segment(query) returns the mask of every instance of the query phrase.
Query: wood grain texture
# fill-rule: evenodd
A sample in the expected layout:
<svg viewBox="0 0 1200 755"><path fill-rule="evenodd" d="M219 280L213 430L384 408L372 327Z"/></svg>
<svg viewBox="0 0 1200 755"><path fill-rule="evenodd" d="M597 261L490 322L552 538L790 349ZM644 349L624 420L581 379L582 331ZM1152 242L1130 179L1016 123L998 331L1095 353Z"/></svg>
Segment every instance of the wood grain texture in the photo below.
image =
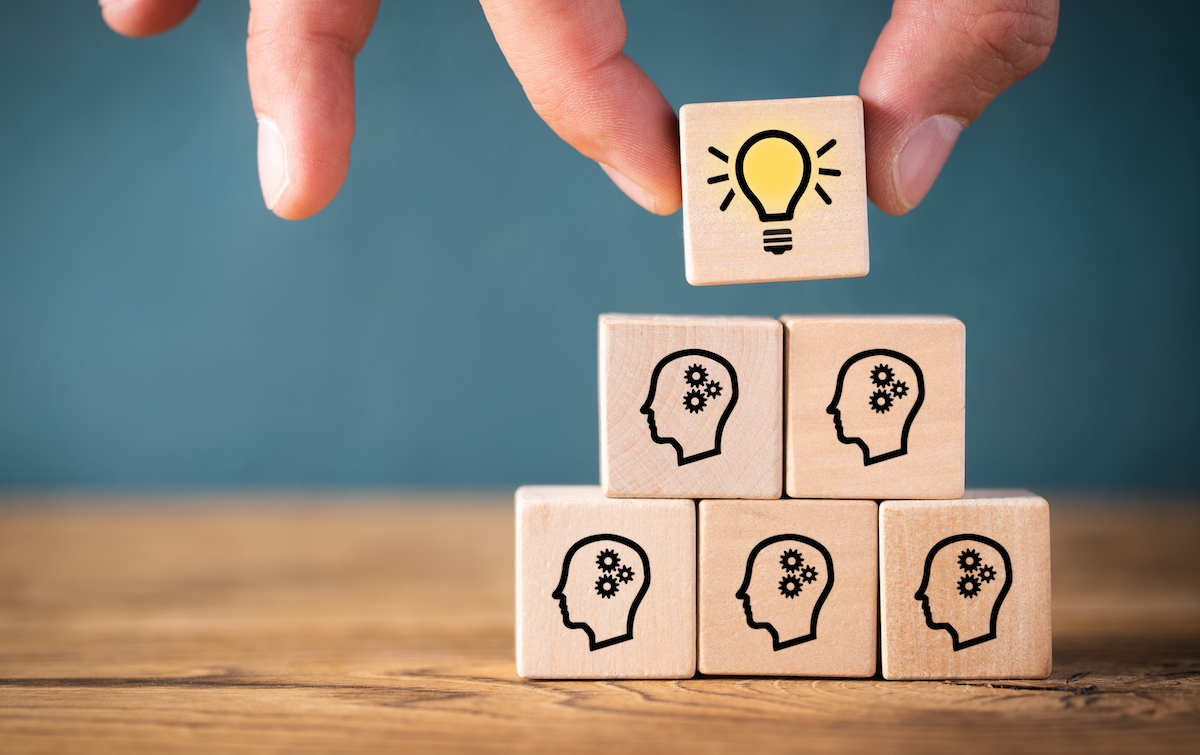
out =
<svg viewBox="0 0 1200 755"><path fill-rule="evenodd" d="M693 104L683 105L680 114L686 278L692 285L703 285L864 276L869 268L863 113L862 102L856 95L799 99ZM798 140L799 148L776 136L755 142L756 135L783 132ZM739 179L739 156L744 144L750 144L740 175L746 179L744 187ZM788 219L786 210L797 189L803 189ZM808 175L805 183L802 156L808 157Z"/></svg>
<svg viewBox="0 0 1200 755"><path fill-rule="evenodd" d="M878 631L878 505L873 501L721 501L703 500L699 506L699 671L709 674L846 677L871 677L876 671Z"/></svg>
<svg viewBox="0 0 1200 755"><path fill-rule="evenodd" d="M786 491L792 498L871 499L954 499L963 494L965 471L965 326L957 319L945 316L786 316L782 318L786 333Z"/></svg>
<svg viewBox="0 0 1200 755"><path fill-rule="evenodd" d="M619 498L780 498L783 484L783 329L778 320L761 317L722 317L606 314L599 317L601 483L607 495Z"/></svg>
<svg viewBox="0 0 1200 755"><path fill-rule="evenodd" d="M1051 672L1051 560L1048 503L1027 491L968 491L960 501L884 501L880 506L880 596L883 676L887 679L945 679L1046 678Z"/></svg>
<svg viewBox="0 0 1200 755"><path fill-rule="evenodd" d="M517 592L516 653L518 674L537 679L664 679L693 677L696 669L696 507L694 500L606 499L598 486L528 486L516 491Z"/></svg>
<svg viewBox="0 0 1200 755"><path fill-rule="evenodd" d="M154 499L80 498L52 502L10 499L0 507L0 748L7 753L428 751L523 752L946 752L1191 753L1200 736L1200 500L1156 501L1144 498L1050 497L1054 559L1054 673L1045 681L937 682L702 677L686 681L526 682L517 677L514 660L513 512L510 493L490 497L360 496Z"/></svg>

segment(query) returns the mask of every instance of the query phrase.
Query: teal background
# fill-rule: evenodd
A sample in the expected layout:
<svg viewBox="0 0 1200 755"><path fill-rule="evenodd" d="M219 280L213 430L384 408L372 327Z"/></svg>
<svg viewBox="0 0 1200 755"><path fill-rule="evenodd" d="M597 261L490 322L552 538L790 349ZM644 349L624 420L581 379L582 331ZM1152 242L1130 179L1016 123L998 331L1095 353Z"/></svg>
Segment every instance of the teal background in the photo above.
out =
<svg viewBox="0 0 1200 755"><path fill-rule="evenodd" d="M205 1L181 28L153 40L125 40L106 30L93 3L4 3L0 11L0 487L184 488L280 486L489 486L597 481L596 315L606 311L684 313L949 313L968 325L968 485L1185 488L1200 484L1194 446L1200 427L1199 307L1196 4L1067 3L1050 62L995 103L965 135L926 203L903 219L870 211L872 272L866 279L694 288L684 281L680 216L655 218L624 198L596 166L559 141L532 111L473 2L383 3L374 34L358 60L358 129L349 176L338 199L314 219L289 224L264 210L255 171L256 129L244 73L245 4ZM628 2L629 51L674 104L851 93L890 8L888 2Z"/></svg>

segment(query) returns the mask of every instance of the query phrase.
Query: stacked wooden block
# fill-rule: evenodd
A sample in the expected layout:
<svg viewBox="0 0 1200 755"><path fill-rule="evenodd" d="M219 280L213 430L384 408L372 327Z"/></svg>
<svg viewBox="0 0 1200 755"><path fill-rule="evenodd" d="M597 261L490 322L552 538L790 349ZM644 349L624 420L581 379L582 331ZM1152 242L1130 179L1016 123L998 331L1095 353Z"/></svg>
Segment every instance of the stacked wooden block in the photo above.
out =
<svg viewBox="0 0 1200 755"><path fill-rule="evenodd" d="M1051 672L1048 504L1025 491L964 491L965 328L956 318L937 316L790 316L782 318L602 315L599 324L601 486L524 487L517 491L517 669L524 678L687 678L696 674L873 677L880 657L886 679L1043 678ZM866 226L860 102L855 97L684 107L683 122L688 277L693 283L788 279L866 273ZM797 145L800 190L780 214L749 211L713 236L704 229L732 206L732 189L715 209L696 210L695 194L731 178L699 179L690 164L714 142L734 142L739 186L746 186L742 173L757 169L760 194L771 188L771 171L754 163L757 145L768 138ZM814 175L856 183L862 204L850 200L837 217L822 216L842 194L824 187L808 205L798 201ZM736 228L787 215L789 244L781 243L782 232L738 235ZM813 169L814 156L831 156L836 145L849 170ZM780 117L816 107L829 128ZM735 160L717 147L706 152L716 161ZM734 117L722 119L708 109L727 108ZM802 231L815 225L825 231L815 239ZM823 145L809 154L800 139ZM768 167L782 159L768 152Z"/></svg>

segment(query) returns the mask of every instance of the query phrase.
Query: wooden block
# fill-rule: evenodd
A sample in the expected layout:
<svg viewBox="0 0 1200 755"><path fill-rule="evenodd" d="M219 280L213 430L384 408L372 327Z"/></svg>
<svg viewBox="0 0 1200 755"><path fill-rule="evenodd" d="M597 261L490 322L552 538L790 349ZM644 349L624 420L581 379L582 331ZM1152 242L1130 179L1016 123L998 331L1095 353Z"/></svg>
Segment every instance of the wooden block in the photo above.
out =
<svg viewBox="0 0 1200 755"><path fill-rule="evenodd" d="M965 326L955 318L940 316L790 316L782 318L786 331L786 366L786 491L794 498L873 498L949 499L961 497L964 489L965 451Z"/></svg>
<svg viewBox="0 0 1200 755"><path fill-rule="evenodd" d="M770 318L601 315L599 325L601 480L606 494L613 497L778 498L782 495L782 389L783 333L779 322Z"/></svg>
<svg viewBox="0 0 1200 755"><path fill-rule="evenodd" d="M699 669L704 674L869 677L875 674L877 653L878 539L878 507L874 501L793 500L763 501L705 500L700 503Z"/></svg>
<svg viewBox="0 0 1200 755"><path fill-rule="evenodd" d="M703 285L866 276L869 266L863 113L862 101L856 96L684 105L680 112L686 278L692 285Z"/></svg>
<svg viewBox="0 0 1200 755"><path fill-rule="evenodd" d="M620 501L604 498L598 485L566 487L522 487L516 492L517 546L517 671L522 677L548 679L691 678L696 670L695 502L691 500L654 500Z"/></svg>
<svg viewBox="0 0 1200 755"><path fill-rule="evenodd" d="M883 676L887 679L1045 679L1051 672L1050 536L1047 501L1026 491L979 491L968 491L960 501L884 501L880 508L880 549Z"/></svg>

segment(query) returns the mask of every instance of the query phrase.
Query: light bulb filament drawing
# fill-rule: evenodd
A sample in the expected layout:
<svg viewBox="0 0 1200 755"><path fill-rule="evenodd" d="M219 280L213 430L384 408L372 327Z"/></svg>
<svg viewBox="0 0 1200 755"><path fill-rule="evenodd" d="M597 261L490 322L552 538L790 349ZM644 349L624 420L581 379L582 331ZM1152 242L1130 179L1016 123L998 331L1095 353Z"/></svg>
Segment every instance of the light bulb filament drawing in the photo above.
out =
<svg viewBox="0 0 1200 755"><path fill-rule="evenodd" d="M754 208L762 223L789 222L794 220L796 208L812 180L813 159L801 140L786 131L771 129L755 133L742 144L734 161L734 172L738 186ZM786 226L763 229L762 239L764 251L779 255L794 248L792 230ZM820 183L813 183L813 188L827 206L832 204L832 198ZM819 160L837 144L836 139L831 139L814 153ZM737 193L730 187L719 207L722 212L726 211ZM727 164L730 160L729 155L710 145L708 152ZM818 176L836 177L842 175L839 169L817 168ZM730 181L729 173L709 177L708 184L715 184Z"/></svg>

